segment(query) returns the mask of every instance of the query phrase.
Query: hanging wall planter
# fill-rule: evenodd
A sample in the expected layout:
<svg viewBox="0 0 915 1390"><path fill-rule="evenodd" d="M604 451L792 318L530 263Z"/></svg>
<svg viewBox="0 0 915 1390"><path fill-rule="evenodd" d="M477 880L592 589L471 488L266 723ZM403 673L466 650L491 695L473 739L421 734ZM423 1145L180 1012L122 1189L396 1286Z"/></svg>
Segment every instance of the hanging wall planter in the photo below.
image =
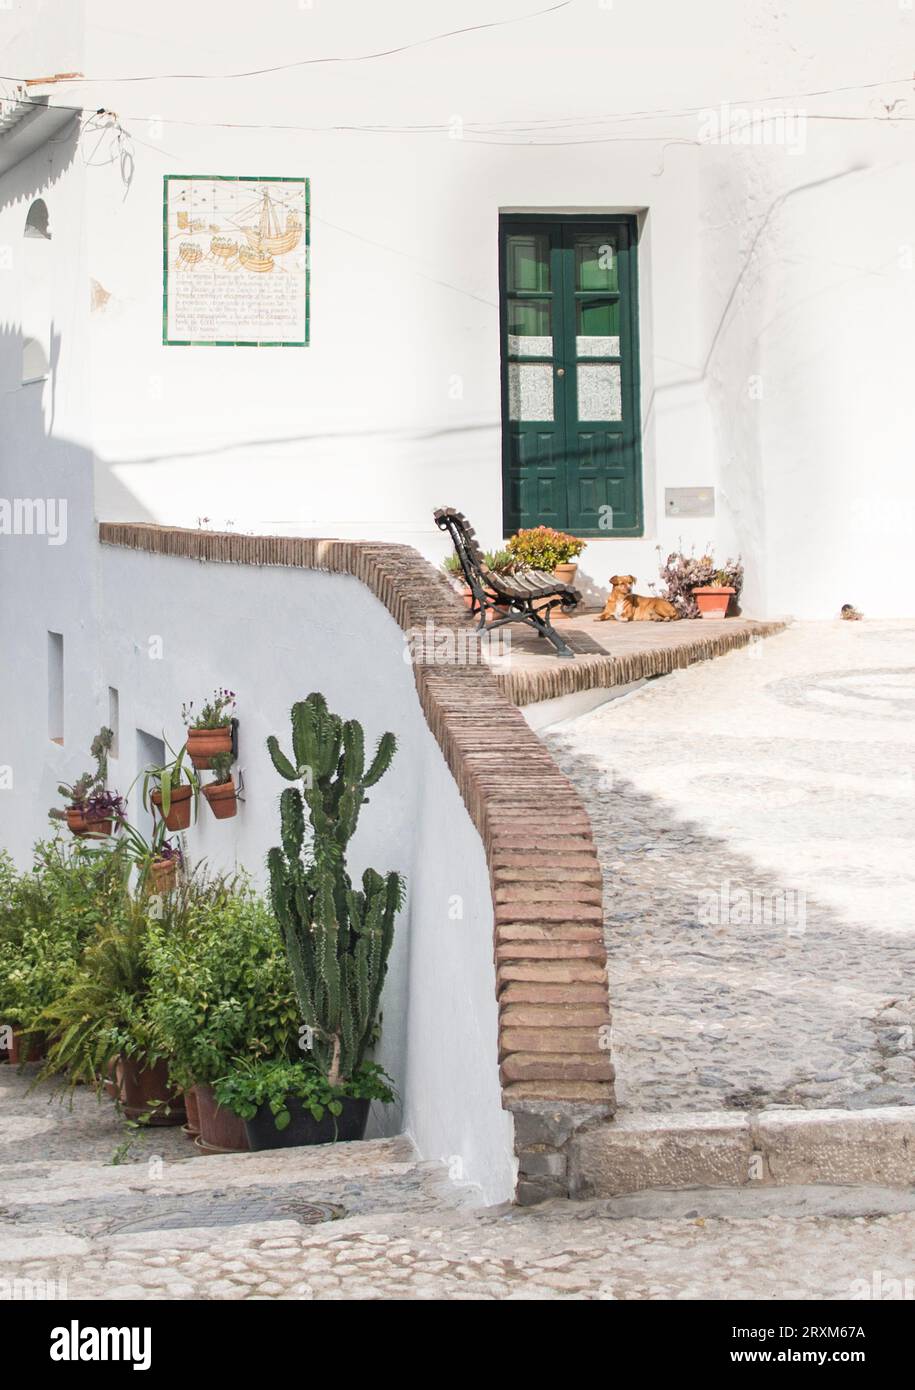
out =
<svg viewBox="0 0 915 1390"><path fill-rule="evenodd" d="M177 856L169 858L154 858L150 863L149 867L152 892L161 894L170 891L176 886L178 862Z"/></svg>
<svg viewBox="0 0 915 1390"><path fill-rule="evenodd" d="M190 761L196 770L209 770L212 765L212 758L221 754L231 753L233 749L233 729L231 724L214 729L200 728L189 728L187 736L187 748Z"/></svg>
<svg viewBox="0 0 915 1390"><path fill-rule="evenodd" d="M237 790L234 780L231 776L227 782L213 782L203 787L203 793L215 818L222 819L234 817L237 813Z"/></svg>
<svg viewBox="0 0 915 1390"><path fill-rule="evenodd" d="M71 806L66 809L66 822L69 829L75 836L84 836L88 831L88 820L85 807Z"/></svg>
<svg viewBox="0 0 915 1390"><path fill-rule="evenodd" d="M191 822L192 800L193 787L188 785L171 788L169 810L163 817L167 829L171 831L178 831L187 829ZM162 816L163 799L161 791L152 791L150 798L152 804Z"/></svg>

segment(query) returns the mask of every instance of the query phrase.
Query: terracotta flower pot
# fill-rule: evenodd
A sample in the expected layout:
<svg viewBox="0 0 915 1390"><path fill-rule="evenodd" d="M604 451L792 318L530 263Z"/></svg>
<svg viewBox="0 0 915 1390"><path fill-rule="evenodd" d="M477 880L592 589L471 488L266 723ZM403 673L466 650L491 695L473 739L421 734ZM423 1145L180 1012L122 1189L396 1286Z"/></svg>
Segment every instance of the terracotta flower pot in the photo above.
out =
<svg viewBox="0 0 915 1390"><path fill-rule="evenodd" d="M85 834L91 837L98 838L107 837L112 835L114 827L114 821L113 817L98 818L87 818Z"/></svg>
<svg viewBox="0 0 915 1390"><path fill-rule="evenodd" d="M150 864L151 891L157 893L165 893L176 887L178 860L174 858L168 859L162 859L153 859Z"/></svg>
<svg viewBox="0 0 915 1390"><path fill-rule="evenodd" d="M183 1097L169 1084L167 1060L161 1058L153 1067L145 1066L139 1058L120 1056L117 1060L115 1073L118 1085L118 1094L125 1115L133 1121L149 1115L148 1124L160 1126L183 1124L187 1118Z"/></svg>
<svg viewBox="0 0 915 1390"><path fill-rule="evenodd" d="M172 790L168 815L164 817L166 827L172 831L187 829L191 822L191 804L192 788L188 786L180 786ZM162 814L162 796L160 791L153 791L150 800L157 810Z"/></svg>
<svg viewBox="0 0 915 1390"><path fill-rule="evenodd" d="M79 836L85 835L88 830L88 820L86 811L82 808L74 806L69 806L66 811L66 820L68 827L73 834Z"/></svg>
<svg viewBox="0 0 915 1390"><path fill-rule="evenodd" d="M198 1084L195 1088L200 1129L197 1144L203 1151L216 1152L237 1152L250 1150L244 1121L233 1112L218 1105L211 1086Z"/></svg>
<svg viewBox="0 0 915 1390"><path fill-rule="evenodd" d="M0 1058L6 1058L11 1065L17 1065L23 1062L38 1062L45 1060L47 1049L47 1037L40 1033L34 1033L26 1034L17 1029L13 1029L9 1049L0 1052Z"/></svg>
<svg viewBox="0 0 915 1390"><path fill-rule="evenodd" d="M566 562L556 566L553 572L555 578L559 581L573 588L577 573L578 564L574 562Z"/></svg>
<svg viewBox="0 0 915 1390"><path fill-rule="evenodd" d="M214 729L189 729L187 736L187 751L193 766L199 770L207 770L211 768L211 760L213 756L232 752L232 726L221 726Z"/></svg>
<svg viewBox="0 0 915 1390"><path fill-rule="evenodd" d="M214 815L218 819L234 817L237 813L237 796L234 778L226 783L213 783L206 785L203 789L203 793Z"/></svg>
<svg viewBox="0 0 915 1390"><path fill-rule="evenodd" d="M196 1138L200 1131L200 1124L196 1088L191 1087L184 1091L184 1098L187 1120L183 1128L184 1132L191 1138Z"/></svg>
<svg viewBox="0 0 915 1390"><path fill-rule="evenodd" d="M704 586L693 589L692 593L696 600L702 619L722 619L726 617L731 596L736 592L735 587L725 586Z"/></svg>

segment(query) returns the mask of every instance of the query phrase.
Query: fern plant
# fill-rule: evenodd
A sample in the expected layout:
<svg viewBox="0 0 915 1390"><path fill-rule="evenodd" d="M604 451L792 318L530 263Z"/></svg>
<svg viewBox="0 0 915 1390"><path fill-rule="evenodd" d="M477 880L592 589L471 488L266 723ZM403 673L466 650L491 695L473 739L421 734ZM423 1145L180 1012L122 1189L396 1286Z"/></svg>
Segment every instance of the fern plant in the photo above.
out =
<svg viewBox="0 0 915 1390"><path fill-rule="evenodd" d="M292 757L283 753L274 735L267 742L275 768L288 781L302 784L285 789L280 798L282 845L268 852L272 904L284 935L295 990L305 1024L312 1030L312 1057L334 1087L358 1073L375 1033L380 997L393 938L395 916L403 904L404 882L396 871L383 876L369 867L362 876L361 889L354 888L346 869L346 850L357 826L367 789L377 783L389 767L397 747L393 733L384 733L366 770L363 727L355 720L345 721L329 711L324 697L316 692L292 708ZM306 811L310 833L306 838Z"/></svg>

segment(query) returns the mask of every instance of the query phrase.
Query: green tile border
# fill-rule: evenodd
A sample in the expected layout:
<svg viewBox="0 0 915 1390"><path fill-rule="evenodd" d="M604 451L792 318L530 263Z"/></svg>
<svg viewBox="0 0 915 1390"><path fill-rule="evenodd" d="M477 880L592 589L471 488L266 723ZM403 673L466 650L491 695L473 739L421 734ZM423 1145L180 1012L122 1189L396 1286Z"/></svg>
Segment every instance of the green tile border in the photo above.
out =
<svg viewBox="0 0 915 1390"><path fill-rule="evenodd" d="M248 176L201 174L165 174L163 178L163 205L162 210L163 246L162 343L167 346L207 346L295 348L308 346L310 339L311 260L310 255L310 178L301 176ZM167 213L168 209L168 186L170 181L189 181L193 179L210 181L276 183L293 182L305 184L305 234L306 272L305 335L303 340L278 342L266 340L182 340L168 338L168 286L169 282Z"/></svg>

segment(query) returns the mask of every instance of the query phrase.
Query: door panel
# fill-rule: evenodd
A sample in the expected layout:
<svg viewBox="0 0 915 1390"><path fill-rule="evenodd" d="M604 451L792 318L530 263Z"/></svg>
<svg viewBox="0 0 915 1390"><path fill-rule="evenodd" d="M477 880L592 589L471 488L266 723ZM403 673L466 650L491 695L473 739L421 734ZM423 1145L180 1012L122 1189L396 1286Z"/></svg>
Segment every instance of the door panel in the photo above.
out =
<svg viewBox="0 0 915 1390"><path fill-rule="evenodd" d="M501 258L502 306L504 519L506 534L522 526L546 524L584 535L636 535L642 530L635 265L636 245L632 219L539 217L502 218Z"/></svg>

